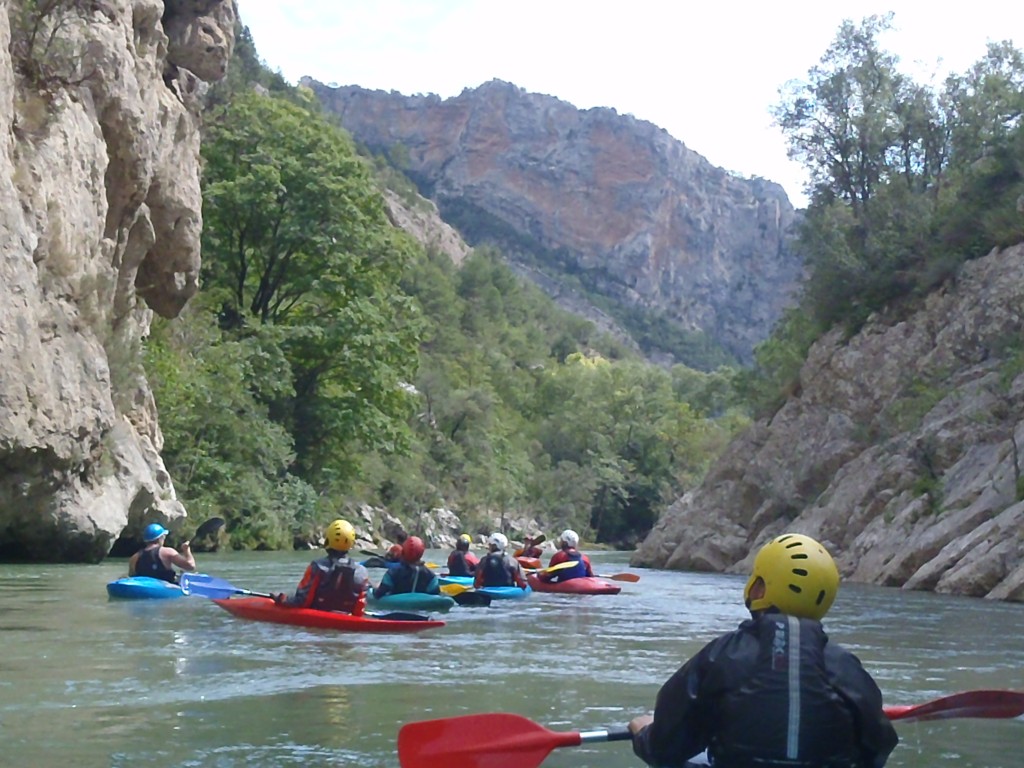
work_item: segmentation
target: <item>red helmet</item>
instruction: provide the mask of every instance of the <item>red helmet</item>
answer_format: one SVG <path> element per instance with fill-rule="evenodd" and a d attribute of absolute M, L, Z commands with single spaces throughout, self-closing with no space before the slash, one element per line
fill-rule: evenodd
<path fill-rule="evenodd" d="M 422 540 L 416 536 L 411 536 L 406 539 L 402 546 L 402 560 L 407 563 L 414 564 L 418 562 L 422 557 L 425 550 L 425 546 Z"/>

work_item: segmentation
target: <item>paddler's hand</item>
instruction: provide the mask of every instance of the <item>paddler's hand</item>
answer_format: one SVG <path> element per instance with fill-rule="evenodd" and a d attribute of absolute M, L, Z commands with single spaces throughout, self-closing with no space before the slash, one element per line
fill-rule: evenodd
<path fill-rule="evenodd" d="M 653 715 L 643 715 L 632 719 L 629 724 L 628 727 L 631 733 L 635 736 L 645 727 L 649 725 L 653 722 Z"/>
<path fill-rule="evenodd" d="M 180 546 L 182 553 L 186 553 L 190 552 L 190 540 L 185 540 L 187 541 L 182 542 Z"/>

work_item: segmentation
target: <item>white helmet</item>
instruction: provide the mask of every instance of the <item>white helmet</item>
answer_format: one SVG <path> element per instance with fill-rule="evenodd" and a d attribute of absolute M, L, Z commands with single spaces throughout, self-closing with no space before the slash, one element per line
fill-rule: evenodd
<path fill-rule="evenodd" d="M 508 539 L 504 534 L 496 532 L 491 534 L 488 539 L 488 543 L 491 548 L 497 551 L 504 551 L 508 545 Z"/>
<path fill-rule="evenodd" d="M 564 544 L 571 548 L 576 548 L 579 543 L 579 536 L 574 530 L 568 529 L 563 531 L 560 538 Z"/>

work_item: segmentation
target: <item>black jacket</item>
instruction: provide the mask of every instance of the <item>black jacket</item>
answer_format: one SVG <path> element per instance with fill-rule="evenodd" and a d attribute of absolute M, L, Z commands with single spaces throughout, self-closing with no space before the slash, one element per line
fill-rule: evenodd
<path fill-rule="evenodd" d="M 712 641 L 673 675 L 658 692 L 653 723 L 639 732 L 633 742 L 635 754 L 648 764 L 666 768 L 686 765 L 688 759 L 707 749 L 713 765 L 725 768 L 760 765 L 824 768 L 881 768 L 898 741 L 895 730 L 883 711 L 881 692 L 855 656 L 838 645 L 830 644 L 820 622 L 769 611 L 742 623 L 739 628 Z"/>

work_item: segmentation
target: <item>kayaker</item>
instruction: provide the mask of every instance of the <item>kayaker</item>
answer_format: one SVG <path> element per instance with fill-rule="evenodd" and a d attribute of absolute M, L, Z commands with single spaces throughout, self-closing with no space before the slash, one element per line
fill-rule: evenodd
<path fill-rule="evenodd" d="M 538 578 L 544 581 L 562 582 L 577 578 L 594 576 L 591 564 L 588 557 L 578 551 L 579 537 L 575 530 L 567 529 L 561 534 L 559 541 L 559 550 L 554 554 L 549 562 L 548 567 L 571 561 L 576 562 L 576 566 L 563 568 L 551 573 L 538 572 Z"/>
<path fill-rule="evenodd" d="M 539 534 L 535 536 L 528 536 L 524 538 L 523 547 L 514 552 L 514 557 L 535 558 L 540 558 L 543 554 L 543 550 L 538 544 L 545 539 L 543 534 Z"/>
<path fill-rule="evenodd" d="M 164 542 L 169 531 L 159 523 L 149 523 L 143 532 L 144 547 L 129 558 L 128 576 L 148 576 L 176 584 L 179 576 L 174 569 L 175 565 L 183 571 L 195 572 L 196 562 L 190 548 L 190 542 L 186 541 L 181 544 L 181 552 L 172 547 L 164 546 Z"/>
<path fill-rule="evenodd" d="M 508 545 L 508 539 L 503 533 L 494 532 L 488 539 L 489 553 L 483 557 L 478 565 L 475 573 L 474 584 L 476 588 L 488 587 L 517 586 L 524 590 L 528 589 L 528 584 L 517 561 L 506 552 Z"/>
<path fill-rule="evenodd" d="M 474 575 L 480 559 L 469 551 L 471 543 L 471 537 L 464 533 L 458 537 L 455 550 L 450 553 L 447 562 L 449 576 L 457 576 L 464 577 Z"/>
<path fill-rule="evenodd" d="M 719 768 L 754 765 L 843 768 L 882 768 L 899 739 L 883 710 L 880 689 L 855 655 L 829 640 L 820 622 L 831 606 L 839 588 L 840 576 L 832 557 L 820 543 L 802 534 L 783 534 L 766 543 L 757 554 L 743 595 L 752 618 L 711 642 L 681 667 L 659 690 L 653 715 L 634 718 L 629 725 L 635 754 L 649 766 L 681 766 L 706 749 L 713 765 Z"/>
<path fill-rule="evenodd" d="M 401 562 L 403 547 L 408 538 L 408 534 L 404 529 L 400 529 L 396 535 L 396 542 L 390 546 L 384 556 L 385 561 L 393 563 Z"/>
<path fill-rule="evenodd" d="M 349 522 L 338 518 L 330 524 L 325 533 L 326 557 L 312 561 L 306 570 L 294 594 L 290 597 L 282 593 L 275 596 L 275 601 L 282 605 L 348 613 L 357 616 L 363 615 L 369 583 L 369 577 L 366 568 L 348 556 L 348 552 L 355 543 L 355 530 Z"/>
<path fill-rule="evenodd" d="M 397 567 L 388 569 L 380 583 L 373 591 L 373 596 L 378 599 L 390 594 L 397 594 L 418 592 L 435 595 L 440 593 L 440 583 L 435 573 L 421 562 L 425 549 L 424 541 L 416 536 L 409 536 L 403 544 L 401 562 Z"/>

